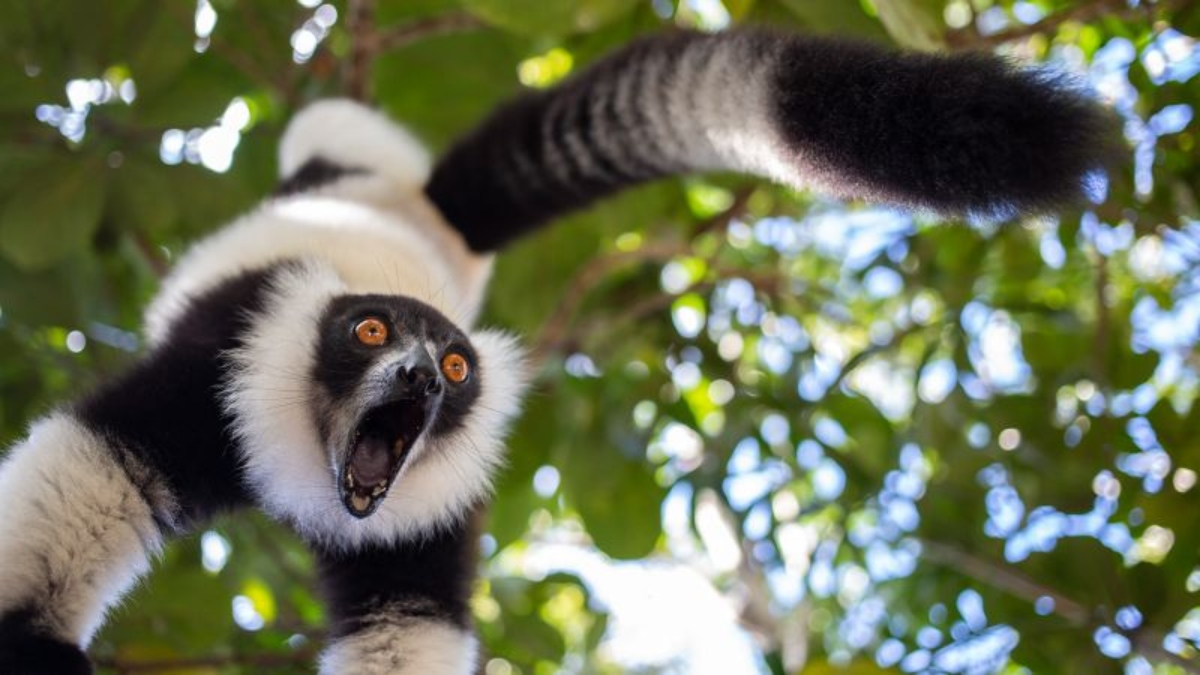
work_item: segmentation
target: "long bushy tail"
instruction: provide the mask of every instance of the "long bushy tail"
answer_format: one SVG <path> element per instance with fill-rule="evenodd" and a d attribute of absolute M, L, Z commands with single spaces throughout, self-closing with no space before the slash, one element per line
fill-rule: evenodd
<path fill-rule="evenodd" d="M 790 185 L 946 213 L 994 215 L 1047 210 L 1080 196 L 1087 173 L 1104 163 L 1111 148 L 1109 117 L 1102 108 L 1045 71 L 1023 70 L 988 54 L 935 55 L 889 52 L 869 45 L 751 30 L 737 30 L 721 34 L 672 33 L 638 41 L 551 89 L 526 95 L 502 107 L 437 163 L 425 191 L 476 251 L 493 250 L 552 218 L 631 185 L 670 174 L 724 169 L 759 175 Z"/>

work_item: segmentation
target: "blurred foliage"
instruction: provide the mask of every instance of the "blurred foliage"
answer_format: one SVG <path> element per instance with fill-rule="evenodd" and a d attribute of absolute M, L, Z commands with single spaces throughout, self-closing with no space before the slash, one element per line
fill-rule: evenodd
<path fill-rule="evenodd" d="M 860 38 L 916 49 L 986 49 L 1076 72 L 1125 118 L 1132 162 L 1108 177 L 1106 198 L 1086 211 L 999 226 L 931 222 L 728 177 L 661 182 L 612 199 L 516 246 L 500 259 L 487 320 L 526 333 L 549 357 L 514 438 L 491 518 L 476 612 L 491 659 L 487 673 L 703 672 L 687 651 L 638 660 L 620 656 L 620 612 L 602 597 L 602 572 L 553 562 L 554 547 L 584 551 L 608 570 L 690 569 L 733 610 L 754 647 L 746 672 L 1200 673 L 1200 405 L 1200 303 L 1197 129 L 1200 11 L 1195 2 L 1099 0 L 652 1 L 411 0 L 379 3 L 371 26 L 390 48 L 369 57 L 373 98 L 438 151 L 521 86 L 542 86 L 640 34 L 679 25 L 713 30 L 733 21 Z M 38 414 L 131 362 L 141 309 L 171 257 L 270 190 L 281 126 L 304 101 L 345 91 L 354 43 L 343 3 L 4 0 L 0 10 L 0 386 L 0 442 L 10 443 Z M 110 672 L 218 673 L 308 672 L 324 623 L 303 546 L 262 517 L 242 513 L 170 548 L 147 583 L 118 611 L 91 650 Z M 649 643 L 684 630 L 664 621 Z M 608 559 L 647 559 L 645 567 L 611 564 Z"/>

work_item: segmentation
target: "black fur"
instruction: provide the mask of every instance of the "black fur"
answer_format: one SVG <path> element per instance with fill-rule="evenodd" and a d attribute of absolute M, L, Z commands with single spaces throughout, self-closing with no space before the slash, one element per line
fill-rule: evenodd
<path fill-rule="evenodd" d="M 1063 80 L 1035 70 L 1022 69 L 987 53 L 940 55 L 888 52 L 865 44 L 815 39 L 790 39 L 774 73 L 776 124 L 799 157 L 852 183 L 849 193 L 920 208 L 993 217 L 1049 209 L 1081 197 L 1085 173 L 1106 164 L 1113 127 L 1101 108 Z"/>
<path fill-rule="evenodd" d="M 1038 71 L 1018 69 L 1002 59 L 982 53 L 951 55 L 899 54 L 864 44 L 743 29 L 714 35 L 680 32 L 639 40 L 549 90 L 527 93 L 499 109 L 437 162 L 425 193 L 475 251 L 492 251 L 560 215 L 632 185 L 670 174 L 745 167 L 725 156 L 728 166 L 713 166 L 711 155 L 692 150 L 709 146 L 704 131 L 721 135 L 748 125 L 750 115 L 771 131 L 783 158 L 824 191 L 940 211 L 949 215 L 1011 216 L 1018 212 L 1043 211 L 1081 198 L 1086 173 L 1110 163 L 1116 148 L 1116 119 L 1063 80 Z M 766 101 L 741 101 L 730 97 L 750 91 L 727 79 L 730 67 L 747 82 L 761 82 Z M 701 119 L 718 126 L 698 131 L 692 125 Z M 768 173 L 768 166 L 748 168 Z"/>
<path fill-rule="evenodd" d="M 606 58 L 579 75 L 550 90 L 526 94 L 500 107 L 482 124 L 461 140 L 437 164 L 426 187 L 426 194 L 475 251 L 493 251 L 559 215 L 585 206 L 597 199 L 630 186 L 680 170 L 667 152 L 659 151 L 659 142 L 649 130 L 645 120 L 636 118 L 644 109 L 633 105 L 634 124 L 626 124 L 616 109 L 615 82 L 621 77 L 641 78 L 640 64 L 650 52 L 664 50 L 674 58 L 694 35 L 680 33 L 651 40 L 642 40 Z M 559 147 L 568 128 L 576 133 L 602 170 L 588 175 L 577 162 L 574 154 Z M 595 141 L 600 125 L 619 129 L 628 145 L 617 149 Z M 550 151 L 557 151 L 568 165 L 562 175 L 546 170 Z M 600 116 L 593 115 L 592 108 L 598 96 L 603 96 Z M 632 88 L 639 91 L 644 83 L 638 80 Z"/>
<path fill-rule="evenodd" d="M 336 639 L 371 626 L 366 619 L 371 614 L 385 613 L 397 621 L 407 617 L 438 620 L 466 629 L 471 623 L 469 603 L 478 562 L 478 530 L 475 517 L 466 521 L 430 534 L 424 538 L 389 547 L 369 544 L 354 552 L 320 549 L 315 550 L 319 576 L 331 614 L 331 633 Z M 402 483 L 395 488 L 402 490 Z"/>
<path fill-rule="evenodd" d="M 90 675 L 93 671 L 85 653 L 76 646 L 53 637 L 50 632 L 39 629 L 35 618 L 37 614 L 32 608 L 23 608 L 0 614 L 0 673 L 7 675 Z"/>
<path fill-rule="evenodd" d="M 160 345 L 125 373 L 85 397 L 75 408 L 77 417 L 162 477 L 176 497 L 182 510 L 182 525 L 207 519 L 217 512 L 249 502 L 227 417 L 216 396 L 223 384 L 229 351 L 239 346 L 254 314 L 262 310 L 265 294 L 278 267 L 238 275 L 192 301 L 191 306 L 181 314 Z"/>
<path fill-rule="evenodd" d="M 356 167 L 346 167 L 321 157 L 317 156 L 308 160 L 290 176 L 280 182 L 273 193 L 276 198 L 304 192 L 332 183 L 346 176 L 364 174 L 368 172 L 364 169 Z"/>

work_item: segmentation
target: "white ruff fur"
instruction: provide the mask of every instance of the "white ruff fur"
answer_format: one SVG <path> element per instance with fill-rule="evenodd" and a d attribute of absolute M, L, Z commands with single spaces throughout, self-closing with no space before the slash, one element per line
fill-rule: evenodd
<path fill-rule="evenodd" d="M 472 634 L 447 624 L 406 617 L 384 617 L 376 625 L 335 642 L 321 655 L 320 675 L 472 675 L 476 672 L 478 645 Z"/>
<path fill-rule="evenodd" d="M 347 175 L 311 191 L 272 200 L 194 247 L 177 266 L 147 314 L 147 335 L 156 344 L 194 296 L 241 272 L 285 260 L 299 262 L 276 279 L 262 314 L 255 316 L 245 346 L 233 355 L 236 366 L 224 395 L 224 406 L 232 413 L 243 448 L 242 460 L 256 495 L 268 513 L 293 525 L 304 538 L 351 550 L 366 542 L 389 543 L 416 538 L 460 519 L 490 493 L 492 474 L 503 459 L 503 437 L 509 420 L 516 415 L 526 378 L 517 341 L 498 333 L 471 331 L 490 273 L 491 255 L 474 255 L 419 191 L 428 173 L 428 158 L 415 140 L 378 113 L 348 101 L 326 101 L 301 112 L 290 126 L 281 148 L 281 164 L 285 177 L 314 156 L 371 173 Z M 318 337 L 318 318 L 330 299 L 338 295 L 368 293 L 409 296 L 433 306 L 466 331 L 478 355 L 482 391 L 461 428 L 434 448 L 421 439 L 377 511 L 365 519 L 351 517 L 339 500 L 335 477 L 341 455 L 324 446 L 315 423 L 311 377 Z"/>
<path fill-rule="evenodd" d="M 86 646 L 99 626 L 110 603 L 121 596 L 148 568 L 161 546 L 161 536 L 149 506 L 120 466 L 115 463 L 103 441 L 61 412 L 36 423 L 29 437 L 10 451 L 0 470 L 0 556 L 5 572 L 0 578 L 0 608 L 16 608 L 35 603 L 42 627 L 62 639 Z"/>
<path fill-rule="evenodd" d="M 286 270 L 275 283 L 264 312 L 256 318 L 244 346 L 233 354 L 236 366 L 224 396 L 225 406 L 235 418 L 235 430 L 242 444 L 244 466 L 255 493 L 268 513 L 290 523 L 303 537 L 335 548 L 354 549 L 366 542 L 391 543 L 416 538 L 456 521 L 490 493 L 492 475 L 502 461 L 508 421 L 517 414 L 525 380 L 522 353 L 513 337 L 485 330 L 468 335 L 477 353 L 481 392 L 461 428 L 448 437 L 439 440 L 431 453 L 426 442 L 419 441 L 388 494 L 374 514 L 361 520 L 350 515 L 339 499 L 336 480 L 337 461 L 344 457 L 323 443 L 314 419 L 311 376 L 318 339 L 318 314 L 332 297 L 346 292 L 347 286 L 327 263 L 311 262 Z"/>
<path fill-rule="evenodd" d="M 374 112 L 344 101 L 317 105 L 297 118 L 280 151 L 285 174 L 315 156 L 363 170 L 301 194 L 272 199 L 194 247 L 180 262 L 145 315 L 149 343 L 158 345 L 195 297 L 238 275 L 280 263 L 260 310 L 254 310 L 243 345 L 233 353 L 221 404 L 231 413 L 250 490 L 268 514 L 293 526 L 303 538 L 331 549 L 353 551 L 367 544 L 389 545 L 420 539 L 467 517 L 490 493 L 492 476 L 503 460 L 503 439 L 525 388 L 524 354 L 512 336 L 472 329 L 491 268 L 491 256 L 474 254 L 425 199 L 420 187 L 428 173 L 428 159 L 414 140 Z M 86 647 L 108 608 L 144 573 L 163 542 L 153 515 L 171 521 L 176 509 L 172 498 L 144 467 L 119 465 L 104 441 L 62 412 L 37 423 L 28 439 L 11 450 L 0 471 L 0 609 L 34 608 L 39 627 L 67 641 Z M 408 296 L 435 307 L 464 330 L 476 352 L 480 392 L 459 428 L 434 440 L 419 440 L 377 511 L 362 520 L 351 516 L 340 500 L 335 477 L 346 448 L 326 448 L 316 424 L 314 368 L 321 315 L 334 296 L 367 293 Z M 450 625 L 411 618 L 378 616 L 371 627 L 334 643 L 321 659 L 322 674 L 466 675 L 475 671 L 477 646 L 474 636 Z"/>

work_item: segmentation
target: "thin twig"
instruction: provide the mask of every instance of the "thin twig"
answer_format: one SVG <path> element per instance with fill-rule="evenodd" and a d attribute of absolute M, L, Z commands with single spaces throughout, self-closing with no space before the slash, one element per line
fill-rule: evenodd
<path fill-rule="evenodd" d="M 145 232 L 139 231 L 133 233 L 132 240 L 142 257 L 144 261 L 150 268 L 157 278 L 162 279 L 169 273 L 170 267 L 169 263 L 164 258 L 160 249 L 150 241 Z"/>
<path fill-rule="evenodd" d="M 1050 597 L 1053 601 L 1053 613 L 1079 628 L 1088 628 L 1099 625 L 1102 618 L 1098 612 L 1050 587 L 1027 576 L 1007 565 L 969 553 L 951 544 L 925 539 L 921 539 L 922 555 L 924 559 L 934 564 L 957 571 L 970 578 L 1033 604 L 1041 597 Z M 1194 675 L 1200 675 L 1200 664 L 1167 651 L 1162 644 L 1163 636 L 1153 631 L 1144 629 L 1135 633 L 1132 637 L 1137 652 L 1152 659 L 1169 662 Z"/>
<path fill-rule="evenodd" d="M 736 190 L 733 194 L 731 205 L 719 213 L 698 224 L 691 233 L 693 239 L 701 235 L 710 233 L 717 234 L 722 233 L 728 228 L 732 221 L 742 216 L 745 212 L 749 202 L 758 186 L 753 185 Z"/>
<path fill-rule="evenodd" d="M 1003 564 L 984 558 L 963 550 L 951 544 L 925 539 L 921 539 L 922 556 L 928 561 L 937 565 L 958 571 L 971 578 L 1032 603 L 1043 597 L 1050 597 L 1054 602 L 1054 613 L 1072 624 L 1079 626 L 1089 626 L 1094 620 L 1093 612 L 1084 605 L 1041 583 Z"/>
<path fill-rule="evenodd" d="M 288 93 L 285 87 L 265 68 L 249 54 L 227 42 L 215 30 L 208 36 L 209 46 L 212 53 L 225 60 L 261 86 L 278 94 L 287 99 Z M 168 2 L 163 4 L 171 14 L 175 22 L 183 27 L 191 34 L 193 29 L 194 20 L 181 3 Z"/>
<path fill-rule="evenodd" d="M 989 35 L 981 35 L 973 26 L 949 32 L 945 36 L 946 44 L 953 49 L 985 49 L 1020 40 L 1038 34 L 1053 33 L 1063 24 L 1069 22 L 1086 22 L 1103 17 L 1112 17 L 1123 18 L 1140 14 L 1148 14 L 1159 8 L 1170 10 L 1181 3 L 1176 0 L 1164 0 L 1155 4 L 1143 2 L 1131 7 L 1126 0 L 1094 0 L 1079 4 L 1069 9 L 1052 14 L 1034 23 L 1015 27 Z"/>
<path fill-rule="evenodd" d="M 1093 248 L 1095 259 L 1095 277 L 1094 290 L 1097 316 L 1093 350 L 1093 378 L 1098 389 L 1108 395 L 1108 356 L 1110 344 L 1111 322 L 1111 314 L 1109 310 L 1107 301 L 1109 280 L 1107 256 Z"/>
<path fill-rule="evenodd" d="M 654 315 L 671 306 L 679 296 L 672 293 L 661 293 L 643 297 L 627 305 L 618 313 L 586 322 L 574 328 L 555 335 L 543 334 L 536 342 L 533 351 L 533 360 L 539 370 L 546 360 L 554 353 L 574 350 L 580 341 L 580 336 L 606 334 L 619 326 Z M 715 283 L 710 281 L 695 284 L 686 289 L 684 293 L 705 291 L 714 287 Z"/>
<path fill-rule="evenodd" d="M 473 15 L 465 12 L 451 12 L 408 22 L 377 34 L 376 39 L 376 48 L 381 53 L 398 49 L 423 39 L 437 35 L 477 30 L 487 27 L 487 24 Z"/>
<path fill-rule="evenodd" d="M 265 9 L 263 3 L 236 3 L 238 17 L 253 35 L 253 39 L 260 45 L 268 45 L 282 41 L 281 37 L 286 38 L 286 35 L 282 36 L 274 35 L 264 21 L 259 10 Z"/>
<path fill-rule="evenodd" d="M 534 353 L 544 356 L 568 342 L 565 338 L 571 321 L 585 298 L 602 281 L 618 269 L 631 263 L 664 263 L 676 258 L 694 253 L 691 246 L 684 242 L 653 242 L 635 251 L 616 253 L 592 259 L 574 276 L 558 305 L 543 324 Z M 748 203 L 756 188 L 752 186 L 737 190 L 729 207 L 697 225 L 690 236 L 694 239 L 704 234 L 721 232 L 735 219 L 744 213 Z"/>
<path fill-rule="evenodd" d="M 346 26 L 351 38 L 351 52 L 345 63 L 344 78 L 343 78 L 346 95 L 357 101 L 366 101 L 370 98 L 372 66 L 376 57 L 380 52 L 379 37 L 374 28 L 375 0 L 348 0 Z"/>
<path fill-rule="evenodd" d="M 578 271 L 570 283 L 559 304 L 543 324 L 537 343 L 539 353 L 562 343 L 571 321 L 585 298 L 600 282 L 618 269 L 631 263 L 664 262 L 689 253 L 691 248 L 681 243 L 658 243 L 633 251 L 616 253 L 594 258 Z"/>
<path fill-rule="evenodd" d="M 1163 636 L 1153 631 L 1143 629 L 1136 632 L 1133 636 L 1133 646 L 1135 651 L 1153 661 L 1168 662 L 1179 667 L 1188 673 L 1195 675 L 1200 674 L 1200 664 L 1169 651 L 1163 646 Z"/>
<path fill-rule="evenodd" d="M 940 329 L 943 324 L 913 324 L 902 330 L 894 332 L 890 339 L 883 343 L 873 343 L 849 358 L 826 389 L 827 392 L 833 392 L 859 367 L 869 359 L 879 354 L 890 350 L 900 345 L 903 340 L 912 335 L 935 327 Z"/>

